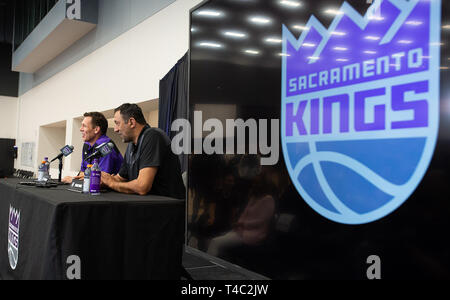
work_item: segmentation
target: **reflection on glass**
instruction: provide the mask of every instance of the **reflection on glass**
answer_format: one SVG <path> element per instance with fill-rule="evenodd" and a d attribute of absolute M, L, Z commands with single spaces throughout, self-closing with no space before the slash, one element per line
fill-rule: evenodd
<path fill-rule="evenodd" d="M 260 54 L 260 51 L 249 49 L 244 50 L 245 53 L 253 55 L 257 55 Z"/>
<path fill-rule="evenodd" d="M 419 26 L 423 24 L 423 22 L 419 21 L 407 21 L 405 24 L 413 26 Z"/>
<path fill-rule="evenodd" d="M 209 17 L 221 17 L 225 14 L 224 13 L 220 11 L 210 10 L 201 10 L 196 13 L 196 15 L 200 16 Z"/>
<path fill-rule="evenodd" d="M 308 30 L 309 30 L 309 27 L 302 25 L 293 25 L 292 28 L 303 31 Z"/>
<path fill-rule="evenodd" d="M 250 20 L 250 22 L 261 25 L 267 25 L 271 23 L 271 19 L 270 19 L 266 17 L 252 17 L 248 20 Z"/>
<path fill-rule="evenodd" d="M 345 36 L 347 34 L 344 32 L 333 31 L 332 33 L 331 31 L 331 35 L 341 36 Z"/>
<path fill-rule="evenodd" d="M 345 14 L 343 12 L 337 9 L 328 9 L 324 11 L 325 14 L 334 16 L 339 15 Z"/>
<path fill-rule="evenodd" d="M 366 36 L 365 39 L 369 40 L 376 41 L 380 40 L 380 37 L 376 36 Z"/>
<path fill-rule="evenodd" d="M 282 0 L 278 2 L 280 3 L 280 4 L 284 6 L 286 6 L 292 8 L 297 8 L 301 7 L 301 3 L 297 1 L 287 0 Z"/>
<path fill-rule="evenodd" d="M 218 43 L 208 42 L 202 42 L 198 44 L 200 45 L 198 46 L 210 48 L 214 48 L 218 49 L 219 48 L 223 48 L 223 45 Z"/>
<path fill-rule="evenodd" d="M 282 43 L 282 40 L 278 38 L 267 38 L 266 37 L 265 42 L 273 44 L 277 44 Z"/>
<path fill-rule="evenodd" d="M 225 34 L 224 35 L 235 38 L 245 38 L 248 36 L 244 33 L 233 31 L 227 31 L 223 33 Z"/>

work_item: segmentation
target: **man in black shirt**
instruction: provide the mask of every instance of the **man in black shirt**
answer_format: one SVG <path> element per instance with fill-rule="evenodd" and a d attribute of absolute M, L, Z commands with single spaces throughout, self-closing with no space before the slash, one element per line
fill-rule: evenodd
<path fill-rule="evenodd" d="M 165 196 L 180 199 L 185 199 L 185 187 L 181 175 L 181 170 L 178 158 L 171 150 L 171 141 L 163 131 L 159 129 L 150 127 L 147 123 L 140 107 L 134 104 L 124 104 L 115 110 L 114 123 L 115 121 L 115 132 L 119 134 L 125 143 L 129 143 L 122 166 L 118 175 L 112 176 L 102 172 L 102 184 L 103 184 L 116 191 L 123 193 L 144 195 L 151 194 Z"/>

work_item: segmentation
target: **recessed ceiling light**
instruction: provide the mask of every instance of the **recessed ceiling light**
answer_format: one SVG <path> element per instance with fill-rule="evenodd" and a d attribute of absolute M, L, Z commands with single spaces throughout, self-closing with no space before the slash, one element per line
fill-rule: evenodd
<path fill-rule="evenodd" d="M 302 46 L 305 47 L 315 47 L 316 45 L 317 44 L 309 43 L 303 43 Z"/>

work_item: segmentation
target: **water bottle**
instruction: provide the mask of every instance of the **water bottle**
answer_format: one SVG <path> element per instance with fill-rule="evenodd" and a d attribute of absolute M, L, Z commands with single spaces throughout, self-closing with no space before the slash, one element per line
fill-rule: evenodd
<path fill-rule="evenodd" d="M 38 169 L 38 181 L 45 181 L 46 170 L 45 161 L 42 161 Z"/>
<path fill-rule="evenodd" d="M 48 157 L 46 157 L 44 158 L 45 172 L 44 177 L 44 181 L 47 181 L 51 179 L 50 174 L 50 162 L 48 161 Z"/>
<path fill-rule="evenodd" d="M 88 194 L 90 193 L 90 181 L 91 171 L 92 165 L 89 164 L 86 169 L 84 173 L 85 174 L 84 176 L 83 189 L 83 193 Z"/>
<path fill-rule="evenodd" d="M 98 160 L 99 159 L 95 159 L 94 162 L 94 163 L 91 169 L 90 180 L 90 194 L 93 195 L 100 195 L 100 194 L 101 172 L 99 167 Z"/>

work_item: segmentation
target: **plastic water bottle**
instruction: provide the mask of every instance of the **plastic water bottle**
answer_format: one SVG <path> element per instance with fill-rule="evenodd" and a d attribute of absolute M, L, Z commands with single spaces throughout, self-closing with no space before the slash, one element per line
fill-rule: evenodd
<path fill-rule="evenodd" d="M 89 164 L 86 169 L 84 173 L 85 173 L 84 177 L 83 186 L 83 193 L 89 194 L 90 192 L 90 183 L 91 169 L 92 165 Z"/>
<path fill-rule="evenodd" d="M 51 179 L 50 174 L 50 163 L 47 156 L 46 158 L 45 156 L 44 160 L 45 170 L 44 180 L 47 181 Z"/>
<path fill-rule="evenodd" d="M 99 159 L 95 159 L 94 162 L 94 163 L 91 169 L 90 180 L 90 194 L 93 195 L 100 195 L 100 194 L 101 172 L 99 167 L 98 160 Z"/>
<path fill-rule="evenodd" d="M 45 181 L 46 171 L 46 167 L 45 162 L 46 164 L 45 160 L 43 161 L 42 161 L 38 169 L 38 181 L 43 182 L 41 181 Z"/>

